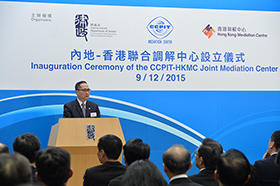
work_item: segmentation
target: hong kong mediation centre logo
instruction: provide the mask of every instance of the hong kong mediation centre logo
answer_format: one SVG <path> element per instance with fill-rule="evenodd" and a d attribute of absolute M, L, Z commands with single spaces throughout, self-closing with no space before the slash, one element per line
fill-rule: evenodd
<path fill-rule="evenodd" d="M 75 23 L 76 37 L 84 37 L 86 41 L 88 41 L 87 36 L 88 32 L 89 16 L 85 14 L 77 14 L 75 17 Z"/>
<path fill-rule="evenodd" d="M 147 25 L 147 29 L 155 38 L 159 39 L 163 39 L 169 35 L 173 30 L 174 28 L 170 22 L 165 18 L 161 16 L 159 16 L 150 21 L 151 22 Z"/>
<path fill-rule="evenodd" d="M 209 39 L 212 37 L 215 32 L 215 31 L 210 25 L 209 23 L 202 31 Z"/>

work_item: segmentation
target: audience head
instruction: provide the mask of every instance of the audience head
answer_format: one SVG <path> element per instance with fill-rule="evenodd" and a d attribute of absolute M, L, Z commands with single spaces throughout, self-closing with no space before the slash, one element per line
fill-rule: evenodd
<path fill-rule="evenodd" d="M 124 148 L 124 157 L 126 165 L 128 166 L 132 163 L 137 160 L 142 160 L 140 159 L 146 160 L 144 159 L 149 159 L 150 153 L 150 147 L 140 139 L 136 138 L 130 140 L 124 145 L 123 150 Z"/>
<path fill-rule="evenodd" d="M 125 186 L 167 186 L 167 182 L 166 181 L 159 170 L 155 164 L 148 160 L 136 160 L 128 167 L 123 177 L 122 181 L 120 185 Z"/>
<path fill-rule="evenodd" d="M 0 153 L 8 153 L 9 155 L 9 149 L 7 145 L 0 143 Z"/>
<path fill-rule="evenodd" d="M 225 186 L 238 186 L 245 185 L 250 178 L 250 165 L 248 160 L 245 155 L 241 152 L 235 149 L 231 149 L 225 153 L 223 153 L 220 157 L 217 162 L 217 165 L 215 173 L 215 179 L 221 184 Z"/>
<path fill-rule="evenodd" d="M 211 169 L 215 169 L 216 168 L 216 164 L 219 157 L 223 152 L 223 149 L 221 145 L 216 141 L 210 138 L 205 138 L 202 142 L 202 144 L 201 144 L 196 152 L 195 162 L 197 167 L 200 169 L 203 168 Z"/>
<path fill-rule="evenodd" d="M 271 139 L 270 140 L 268 150 L 271 152 L 269 152 L 270 154 L 276 152 L 280 149 L 280 130 L 277 131 L 276 131 L 271 135 Z"/>
<path fill-rule="evenodd" d="M 182 174 L 186 174 L 187 170 L 188 170 L 191 168 L 192 164 L 190 156 L 190 153 L 184 146 L 180 145 L 172 145 L 167 151 L 163 153 L 162 157 L 164 165 L 164 170 L 170 180 L 170 178 L 176 175 Z"/>
<path fill-rule="evenodd" d="M 61 148 L 55 147 L 50 147 L 45 149 L 44 149 L 36 154 L 36 162 L 37 172 L 36 177 L 39 181 L 45 185 L 50 186 L 57 186 L 65 184 L 72 175 L 73 173 L 72 169 L 70 167 L 70 154 L 65 150 Z"/>
<path fill-rule="evenodd" d="M 36 135 L 35 135 L 31 133 L 26 133 L 20 136 L 19 136 L 14 140 L 13 145 L 14 152 L 17 152 L 23 155 L 28 159 L 30 163 L 34 163 L 35 162 L 35 158 L 36 152 L 38 152 L 40 150 L 41 144 L 39 140 Z"/>
<path fill-rule="evenodd" d="M 203 142 L 201 143 L 204 145 L 206 145 L 210 143 L 216 143 L 219 147 L 221 152 L 223 152 L 223 148 L 221 144 L 214 140 L 210 138 L 204 138 Z"/>
<path fill-rule="evenodd" d="M 108 160 L 117 160 L 119 157 L 121 153 L 122 149 L 122 142 L 120 138 L 114 135 L 109 134 L 100 138 L 97 147 L 98 145 L 98 150 L 97 154 L 99 159 L 102 164 L 106 162 Z"/>
<path fill-rule="evenodd" d="M 3 186 L 15 186 L 21 184 L 30 183 L 31 181 L 31 169 L 30 164 L 27 158 L 22 155 L 18 153 L 11 154 L 3 153 L 1 154 L 0 155 L 0 185 Z"/>

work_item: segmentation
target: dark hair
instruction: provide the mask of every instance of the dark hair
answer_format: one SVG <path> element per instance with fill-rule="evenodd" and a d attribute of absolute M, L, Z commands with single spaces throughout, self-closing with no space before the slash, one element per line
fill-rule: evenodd
<path fill-rule="evenodd" d="M 204 162 L 205 167 L 209 169 L 214 169 L 216 168 L 216 164 L 219 157 L 223 152 L 222 147 L 218 142 L 210 138 L 205 138 L 202 143 L 198 149 L 197 155 L 200 157 L 202 157 Z"/>
<path fill-rule="evenodd" d="M 85 81 L 80 81 L 76 83 L 75 86 L 75 90 L 78 90 L 79 89 L 81 84 L 86 83 L 87 85 L 87 82 Z"/>
<path fill-rule="evenodd" d="M 204 138 L 203 142 L 202 143 L 203 145 L 207 145 L 212 143 L 216 143 L 219 147 L 221 152 L 223 153 L 223 148 L 221 144 L 214 140 L 210 138 Z"/>
<path fill-rule="evenodd" d="M 159 170 L 155 164 L 148 160 L 136 160 L 129 166 L 125 173 L 123 177 L 120 185 L 125 186 L 167 186 L 167 182 L 166 181 Z"/>
<path fill-rule="evenodd" d="M 38 175 L 41 179 L 44 184 L 51 186 L 57 186 L 66 183 L 69 177 L 70 167 L 70 154 L 65 150 L 61 148 L 55 147 L 50 147 L 38 152 L 36 156 L 36 166 Z"/>
<path fill-rule="evenodd" d="M 138 160 L 144 159 L 148 159 L 150 155 L 150 149 L 149 145 L 148 145 L 141 140 L 142 139 L 135 138 L 130 140 L 125 144 L 123 148 L 124 150 L 124 154 L 127 164 L 129 165 L 135 161 Z"/>
<path fill-rule="evenodd" d="M 259 178 L 257 169 L 251 164 L 250 165 L 250 177 L 249 181 L 244 185 L 249 186 L 258 186 L 259 184 Z"/>
<path fill-rule="evenodd" d="M 178 174 L 186 173 L 190 165 L 190 153 L 184 146 L 180 145 L 172 145 L 167 151 L 163 153 L 162 158 L 165 165 L 169 170 L 170 172 Z"/>
<path fill-rule="evenodd" d="M 14 141 L 13 143 L 13 147 L 14 151 L 19 153 L 23 155 L 28 159 L 30 163 L 34 163 L 35 161 L 35 154 L 40 150 L 41 144 L 39 140 L 35 134 L 30 133 L 26 133 L 22 135 L 17 137 Z"/>
<path fill-rule="evenodd" d="M 276 149 L 277 151 L 280 147 L 280 130 L 276 131 L 271 135 L 271 141 L 274 141 Z"/>
<path fill-rule="evenodd" d="M 98 149 L 99 151 L 104 150 L 105 153 L 109 160 L 110 159 L 117 160 L 119 157 L 121 153 L 122 149 L 122 142 L 119 137 L 118 137 L 114 135 L 108 134 L 109 135 L 102 136 L 99 140 L 98 145 Z"/>
<path fill-rule="evenodd" d="M 27 158 L 22 155 L 18 153 L 11 154 L 3 153 L 1 154 L 0 155 L 0 185 L 3 186 L 14 186 L 19 184 L 30 183 L 31 181 L 31 167 L 29 162 Z"/>
<path fill-rule="evenodd" d="M 219 175 L 219 178 L 222 184 L 225 185 L 230 186 L 245 185 L 246 180 L 248 179 L 248 175 L 250 174 L 250 165 L 248 160 L 245 155 L 241 152 L 235 149 L 231 149 L 225 153 L 223 153 L 220 157 L 217 162 L 217 169 L 216 169 Z"/>
<path fill-rule="evenodd" d="M 0 153 L 9 153 L 9 149 L 7 145 L 0 143 Z"/>

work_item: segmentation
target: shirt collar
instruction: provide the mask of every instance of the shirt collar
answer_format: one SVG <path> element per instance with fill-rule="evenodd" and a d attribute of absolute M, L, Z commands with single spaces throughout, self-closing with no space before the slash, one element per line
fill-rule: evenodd
<path fill-rule="evenodd" d="M 189 177 L 185 174 L 181 174 L 179 175 L 173 176 L 170 180 L 170 182 L 175 179 L 183 178 L 187 178 Z"/>
<path fill-rule="evenodd" d="M 80 105 L 84 102 L 81 102 L 77 97 L 77 101 L 79 102 L 80 107 L 83 107 Z M 83 103 L 86 105 L 87 100 Z"/>
<path fill-rule="evenodd" d="M 201 168 L 200 171 L 202 171 L 206 169 L 207 168 Z"/>

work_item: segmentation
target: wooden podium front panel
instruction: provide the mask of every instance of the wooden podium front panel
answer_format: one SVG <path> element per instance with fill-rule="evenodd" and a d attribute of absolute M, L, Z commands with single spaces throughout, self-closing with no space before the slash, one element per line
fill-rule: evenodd
<path fill-rule="evenodd" d="M 118 118 L 60 118 L 59 123 L 53 126 L 49 140 L 48 146 L 64 147 L 89 146 L 97 146 L 98 140 L 101 137 L 107 134 L 113 134 L 117 136 L 121 139 L 124 144 L 125 142 L 122 130 Z M 86 125 L 95 125 L 96 135 L 96 139 L 95 141 L 91 139 L 89 140 L 86 139 Z"/>
<path fill-rule="evenodd" d="M 70 186 L 82 186 L 83 184 L 83 177 L 85 172 L 87 168 L 89 168 L 93 166 L 100 165 L 100 163 L 98 159 L 96 154 L 97 150 L 97 147 L 83 147 L 79 148 L 65 147 L 67 148 L 62 148 L 68 151 L 71 155 L 71 166 L 73 169 L 73 174 L 72 178 L 69 179 L 67 185 Z"/>

